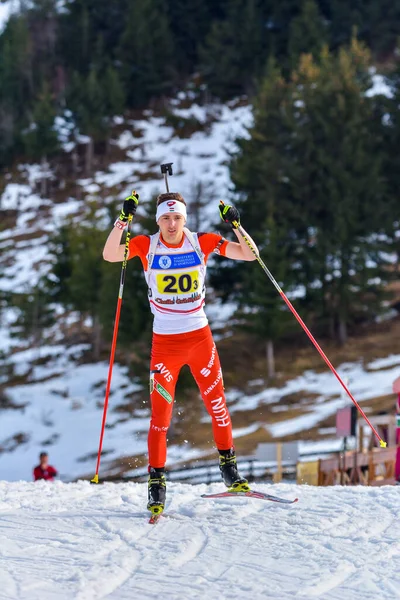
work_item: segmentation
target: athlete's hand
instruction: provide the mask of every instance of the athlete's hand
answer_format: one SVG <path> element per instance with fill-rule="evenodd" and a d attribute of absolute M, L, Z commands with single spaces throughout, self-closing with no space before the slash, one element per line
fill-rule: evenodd
<path fill-rule="evenodd" d="M 125 199 L 119 218 L 120 221 L 127 222 L 130 215 L 134 216 L 138 205 L 139 198 L 139 194 L 134 190 L 133 190 L 131 195 Z"/>
<path fill-rule="evenodd" d="M 234 229 L 238 228 L 240 225 L 240 214 L 237 208 L 233 207 L 235 206 L 224 204 L 221 200 L 219 207 L 220 215 L 223 221 L 230 224 Z"/>

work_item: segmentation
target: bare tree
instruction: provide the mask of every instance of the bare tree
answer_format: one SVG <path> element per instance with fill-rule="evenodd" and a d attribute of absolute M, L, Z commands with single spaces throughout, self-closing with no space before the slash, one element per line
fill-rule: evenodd
<path fill-rule="evenodd" d="M 211 181 L 203 180 L 193 180 L 190 186 L 188 202 L 190 211 L 189 222 L 189 226 L 194 231 L 198 231 L 202 229 L 202 225 L 204 218 L 204 214 L 203 210 L 207 204 L 215 199 L 214 187 Z"/>

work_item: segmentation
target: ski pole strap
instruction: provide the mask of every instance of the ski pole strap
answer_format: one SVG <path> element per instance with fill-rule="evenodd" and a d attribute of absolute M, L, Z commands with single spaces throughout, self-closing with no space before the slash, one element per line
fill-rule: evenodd
<path fill-rule="evenodd" d="M 186 236 L 196 253 L 200 261 L 202 266 L 205 266 L 204 256 L 202 252 L 198 241 L 198 237 L 197 235 L 192 233 L 188 228 L 184 227 L 183 230 Z"/>

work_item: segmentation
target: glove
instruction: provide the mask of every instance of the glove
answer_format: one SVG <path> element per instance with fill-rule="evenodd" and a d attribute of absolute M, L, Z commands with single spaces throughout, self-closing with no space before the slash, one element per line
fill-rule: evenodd
<path fill-rule="evenodd" d="M 227 205 L 221 202 L 219 206 L 220 215 L 223 221 L 230 224 L 234 230 L 240 226 L 240 215 L 239 211 L 235 207 L 231 205 Z"/>
<path fill-rule="evenodd" d="M 119 218 L 119 220 L 126 223 L 128 220 L 129 215 L 135 215 L 139 199 L 139 195 L 134 189 L 131 195 L 125 199 Z"/>

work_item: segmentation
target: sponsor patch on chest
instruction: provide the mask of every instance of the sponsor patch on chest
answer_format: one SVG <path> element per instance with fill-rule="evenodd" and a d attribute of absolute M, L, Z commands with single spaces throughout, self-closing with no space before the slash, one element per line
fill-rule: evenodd
<path fill-rule="evenodd" d="M 201 263 L 200 259 L 196 252 L 186 252 L 188 253 L 176 254 L 156 254 L 153 261 L 152 265 L 152 269 L 166 270 L 171 269 L 177 269 L 188 268 L 194 266 L 200 265 Z"/>

